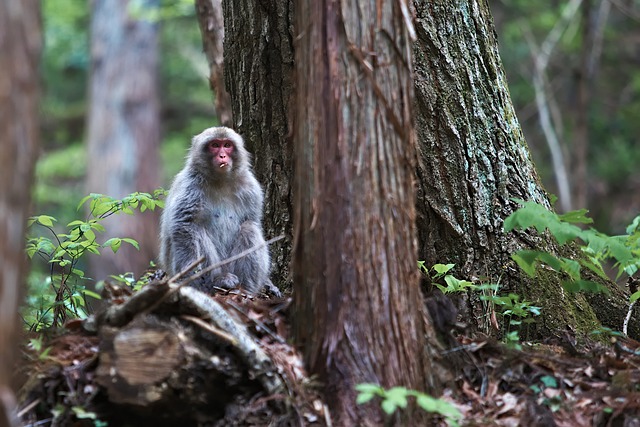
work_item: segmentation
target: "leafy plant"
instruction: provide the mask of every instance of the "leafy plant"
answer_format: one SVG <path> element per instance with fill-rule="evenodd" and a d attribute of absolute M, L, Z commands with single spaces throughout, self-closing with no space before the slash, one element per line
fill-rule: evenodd
<path fill-rule="evenodd" d="M 560 215 L 550 211 L 538 203 L 513 199 L 522 207 L 505 219 L 504 228 L 506 232 L 519 229 L 535 228 L 539 234 L 548 231 L 560 246 L 575 241 L 582 252 L 583 256 L 576 260 L 558 256 L 545 251 L 521 250 L 512 255 L 512 259 L 531 277 L 535 277 L 537 267 L 543 264 L 554 270 L 565 274 L 568 279 L 562 282 L 566 290 L 573 291 L 609 292 L 607 288 L 595 282 L 582 279 L 582 269 L 587 269 L 603 279 L 608 278 L 601 264 L 606 260 L 612 260 L 617 270 L 616 280 L 624 273 L 631 276 L 637 272 L 640 267 L 640 215 L 626 229 L 626 235 L 609 236 L 592 228 L 583 229 L 574 224 L 589 224 L 593 221 L 586 216 L 587 210 L 579 210 Z"/>
<path fill-rule="evenodd" d="M 506 331 L 504 339 L 508 345 L 519 346 L 519 336 L 518 331 L 511 331 L 511 326 L 518 326 L 523 323 L 530 323 L 534 320 L 529 316 L 536 316 L 540 314 L 541 308 L 526 300 L 521 300 L 519 295 L 511 293 L 507 295 L 496 295 L 500 285 L 496 283 L 481 283 L 477 285 L 467 280 L 461 280 L 448 273 L 452 270 L 455 264 L 436 264 L 430 268 L 427 268 L 424 261 L 418 261 L 419 270 L 426 274 L 434 281 L 434 285 L 444 293 L 461 292 L 465 292 L 469 290 L 477 291 L 483 293 L 478 297 L 488 305 L 485 308 L 487 313 L 492 313 L 495 311 L 488 304 L 498 307 L 499 313 L 508 320 Z M 439 284 L 435 280 L 443 279 L 447 286 Z"/>
<path fill-rule="evenodd" d="M 512 326 L 519 326 L 523 323 L 531 323 L 535 320 L 530 316 L 539 316 L 541 307 L 533 305 L 532 302 L 524 300 L 520 301 L 521 297 L 516 294 L 510 293 L 507 295 L 481 295 L 480 299 L 484 301 L 489 301 L 499 308 L 500 313 L 507 321 L 506 332 L 504 336 L 504 340 L 507 345 L 518 348 L 521 346 L 519 344 L 520 338 L 518 330 L 511 330 Z"/>
<path fill-rule="evenodd" d="M 162 207 L 165 190 L 159 189 L 152 194 L 136 192 L 120 200 L 100 194 L 91 194 L 82 199 L 77 207 L 78 211 L 86 202 L 90 200 L 88 219 L 70 221 L 63 232 L 56 231 L 54 225 L 57 219 L 48 215 L 40 215 L 29 218 L 28 227 L 37 225 L 48 231 L 54 237 L 38 236 L 31 237 L 27 239 L 26 251 L 29 257 L 39 256 L 49 264 L 49 276 L 47 282 L 50 292 L 43 292 L 38 299 L 28 298 L 26 307 L 23 314 L 26 322 L 32 330 L 37 330 L 44 326 L 58 325 L 64 322 L 68 316 L 83 317 L 87 315 L 86 297 L 100 298 L 98 294 L 87 289 L 82 284 L 84 273 L 77 265 L 86 253 L 99 255 L 101 250 L 109 247 L 115 254 L 124 242 L 138 248 L 138 242 L 129 238 L 111 238 L 102 243 L 97 241 L 97 234 L 106 231 L 101 221 L 114 214 L 133 214 L 135 209 L 143 212 L 148 209 L 153 210 L 158 206 Z"/>
<path fill-rule="evenodd" d="M 472 283 L 473 282 L 458 279 L 451 274 L 447 274 L 456 264 L 436 264 L 430 268 L 432 269 L 427 268 L 424 261 L 418 261 L 418 265 L 419 269 L 433 280 L 434 285 L 444 293 L 460 292 L 464 292 L 468 290 L 474 290 L 478 287 Z M 443 279 L 446 285 L 442 285 L 435 281 L 439 279 Z"/>
<path fill-rule="evenodd" d="M 356 402 L 358 404 L 363 404 L 368 402 L 377 397 L 381 399 L 381 407 L 386 414 L 391 415 L 398 409 L 405 409 L 408 405 L 409 397 L 415 398 L 416 402 L 421 408 L 427 412 L 437 414 L 445 418 L 448 425 L 453 426 L 459 426 L 458 422 L 462 417 L 460 411 L 452 404 L 442 399 L 438 399 L 418 391 L 408 389 L 404 387 L 393 387 L 387 390 L 377 384 L 364 383 L 356 385 L 355 389 L 359 392 Z"/>

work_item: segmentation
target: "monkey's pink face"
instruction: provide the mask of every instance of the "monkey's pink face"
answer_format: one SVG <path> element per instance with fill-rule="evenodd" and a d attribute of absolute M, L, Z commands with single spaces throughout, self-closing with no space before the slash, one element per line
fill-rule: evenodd
<path fill-rule="evenodd" d="M 208 144 L 208 149 L 212 156 L 212 165 L 216 171 L 225 172 L 232 169 L 233 163 L 232 154 L 235 148 L 233 141 L 226 139 L 211 139 Z"/>

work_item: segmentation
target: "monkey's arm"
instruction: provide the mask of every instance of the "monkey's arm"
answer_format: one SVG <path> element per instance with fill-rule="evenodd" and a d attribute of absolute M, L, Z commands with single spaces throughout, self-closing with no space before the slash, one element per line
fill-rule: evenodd
<path fill-rule="evenodd" d="M 183 179 L 177 178 L 172 188 L 173 192 L 166 202 L 162 218 L 161 237 L 162 242 L 161 261 L 165 269 L 171 274 L 175 274 L 181 271 L 201 256 L 207 253 L 202 251 L 204 243 L 202 239 L 202 226 L 198 220 L 202 210 L 202 194 L 198 189 L 182 184 Z"/>

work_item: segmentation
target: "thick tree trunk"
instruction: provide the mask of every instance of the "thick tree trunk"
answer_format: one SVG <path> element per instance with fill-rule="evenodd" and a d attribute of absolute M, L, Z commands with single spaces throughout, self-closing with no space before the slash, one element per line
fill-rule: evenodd
<path fill-rule="evenodd" d="M 25 232 L 29 208 L 34 165 L 36 161 L 39 141 L 38 107 L 39 91 L 39 78 L 38 67 L 41 45 L 41 30 L 39 1 L 25 0 L 16 2 L 0 2 L 0 91 L 0 312 L 0 427 L 15 425 L 15 398 L 11 387 L 18 328 L 18 306 L 22 300 L 26 271 L 26 257 L 24 252 Z"/>
<path fill-rule="evenodd" d="M 521 273 L 510 259 L 510 255 L 521 248 L 556 249 L 549 238 L 526 232 L 504 234 L 502 221 L 517 207 L 511 198 L 530 200 L 550 206 L 532 162 L 512 105 L 494 31 L 492 17 L 486 0 L 424 1 L 415 1 L 417 17 L 417 42 L 414 47 L 416 66 L 416 116 L 419 146 L 418 189 L 418 229 L 420 244 L 419 257 L 429 265 L 437 263 L 456 263 L 455 274 L 462 278 L 486 277 L 494 283 L 501 283 L 501 293 L 512 291 L 543 307 L 542 320 L 529 330 L 535 337 L 561 336 L 567 326 L 582 335 L 598 327 L 594 314 L 582 296 L 565 292 L 558 277 L 548 273 L 532 281 Z M 595 304 L 598 316 L 609 326 L 620 330 L 625 312 L 624 299 L 617 287 L 612 287 L 614 294 L 607 304 Z M 469 298 L 465 320 L 472 322 L 479 319 L 480 326 L 486 327 L 488 315 L 476 299 Z"/>
<path fill-rule="evenodd" d="M 90 167 L 88 167 L 87 192 L 100 193 L 119 198 L 136 191 L 152 192 L 160 184 L 160 172 L 158 149 L 160 139 L 159 102 L 157 83 L 158 39 L 157 23 L 146 20 L 145 15 L 152 8 L 157 7 L 157 0 L 145 0 L 142 4 L 143 8 L 134 13 L 129 0 L 102 0 L 93 3 L 91 30 L 92 45 L 91 52 L 92 67 L 90 89 L 91 105 L 88 123 L 88 146 Z M 156 253 L 158 212 L 146 212 L 132 216 L 122 216 L 108 219 L 105 224 L 108 234 L 103 237 L 132 237 L 140 243 L 140 251 L 124 245 L 116 255 L 105 251 L 101 257 L 91 257 L 91 270 L 93 278 L 100 280 L 109 275 L 132 271 L 137 274 L 142 272 Z"/>
<path fill-rule="evenodd" d="M 231 94 L 234 125 L 237 131 L 245 138 L 249 151 L 253 153 L 255 172 L 265 191 L 264 227 L 267 238 L 284 235 L 285 239 L 271 246 L 273 268 L 272 281 L 281 288 L 290 287 L 289 264 L 291 253 L 292 225 L 291 167 L 293 163 L 290 133 L 288 127 L 289 108 L 292 91 L 293 59 L 292 10 L 290 1 L 267 0 L 258 2 L 247 2 L 243 0 L 228 0 L 223 3 L 225 26 L 224 50 L 225 54 L 225 79 L 227 91 Z"/>
<path fill-rule="evenodd" d="M 300 36 L 296 46 L 295 185 L 295 238 L 292 267 L 294 275 L 295 338 L 304 350 L 307 365 L 325 386 L 326 396 L 335 425 L 381 425 L 384 418 L 378 403 L 356 406 L 354 385 L 371 381 L 388 387 L 401 385 L 412 389 L 436 391 L 434 375 L 425 352 L 425 320 L 422 301 L 417 281 L 414 196 L 415 144 L 412 113 L 413 97 L 409 32 L 413 23 L 403 18 L 402 8 L 410 6 L 403 2 L 360 1 L 348 3 L 307 1 L 296 2 L 296 29 Z M 424 413 L 410 408 L 399 418 L 388 420 L 389 425 L 422 425 Z"/>

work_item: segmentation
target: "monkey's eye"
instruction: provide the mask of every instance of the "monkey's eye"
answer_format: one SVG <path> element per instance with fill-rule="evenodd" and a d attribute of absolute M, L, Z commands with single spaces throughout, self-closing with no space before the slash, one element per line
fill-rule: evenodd
<path fill-rule="evenodd" d="M 217 142 L 211 142 L 210 145 L 211 148 L 219 148 L 220 146 L 221 145 Z"/>
<path fill-rule="evenodd" d="M 227 142 L 224 144 L 224 148 L 230 148 L 232 147 L 232 143 L 231 142 Z"/>

